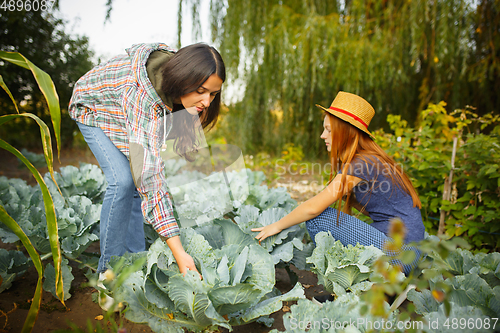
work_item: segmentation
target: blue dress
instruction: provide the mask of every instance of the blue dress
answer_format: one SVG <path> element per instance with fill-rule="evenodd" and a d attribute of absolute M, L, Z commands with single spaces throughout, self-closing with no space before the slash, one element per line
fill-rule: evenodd
<path fill-rule="evenodd" d="M 376 157 L 371 158 L 377 163 L 368 163 L 359 157 L 355 157 L 346 173 L 363 180 L 353 188 L 352 193 L 360 204 L 365 208 L 373 222 L 369 224 L 360 220 L 353 216 L 341 212 L 339 224 L 337 221 L 338 210 L 329 207 L 318 216 L 306 222 L 306 227 L 313 241 L 316 234 L 321 231 L 330 232 L 335 239 L 341 241 L 344 246 L 360 244 L 366 246 L 372 245 L 383 250 L 384 243 L 390 239 L 387 237 L 390 220 L 394 218 L 400 218 L 405 225 L 407 232 L 405 239 L 405 243 L 417 242 L 423 239 L 425 230 L 422 220 L 420 209 L 414 206 L 411 196 L 394 184 L 389 176 L 392 172 L 390 167 L 384 168 L 381 162 Z M 403 265 L 404 272 L 408 274 L 420 255 L 416 249 L 417 258 L 412 266 Z"/>

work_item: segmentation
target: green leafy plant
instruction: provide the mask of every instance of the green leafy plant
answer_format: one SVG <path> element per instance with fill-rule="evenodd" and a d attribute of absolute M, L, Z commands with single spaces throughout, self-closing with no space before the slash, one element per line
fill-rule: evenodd
<path fill-rule="evenodd" d="M 374 325 L 374 322 L 377 327 L 395 327 L 396 316 L 394 315 L 384 320 L 382 325 L 381 318 L 368 314 L 362 314 L 362 307 L 367 304 L 357 295 L 350 293 L 339 297 L 332 302 L 326 301 L 321 307 L 309 300 L 300 300 L 294 305 L 290 306 L 290 312 L 285 314 L 283 317 L 284 332 L 297 333 L 306 331 L 311 333 L 330 332 L 347 332 L 351 333 L 370 332 Z M 389 309 L 389 303 L 385 303 L 377 305 Z M 276 333 L 281 332 L 275 328 L 269 333 Z"/>
<path fill-rule="evenodd" d="M 400 267 L 386 264 L 395 257 L 381 256 L 374 265 L 375 272 L 380 276 L 373 279 L 375 284 L 360 296 L 364 304 L 360 315 L 370 314 L 380 318 L 392 318 L 395 314 L 399 322 L 411 321 L 422 323 L 420 326 L 401 329 L 397 331 L 412 332 L 433 331 L 446 332 L 453 327 L 468 332 L 494 331 L 493 325 L 486 327 L 467 324 L 480 318 L 482 324 L 486 318 L 490 322 L 499 315 L 500 303 L 498 272 L 500 261 L 500 253 L 495 253 L 474 255 L 466 249 L 470 246 L 458 236 L 446 241 L 443 237 L 430 236 L 413 245 L 421 251 L 422 256 L 413 272 L 405 279 L 398 281 L 393 278 L 400 271 Z M 404 250 L 401 243 L 393 242 L 390 249 L 398 254 L 396 258 L 407 264 L 414 260 L 408 254 L 410 250 Z M 404 239 L 405 228 L 391 228 L 390 239 Z M 389 296 L 398 297 L 389 309 L 378 306 L 381 302 L 386 302 Z M 439 327 L 432 326 L 439 321 Z M 392 220 L 391 224 L 398 223 Z M 406 299 L 406 304 L 401 306 Z"/>
<path fill-rule="evenodd" d="M 94 204 L 100 204 L 103 202 L 105 190 L 107 185 L 104 174 L 100 168 L 96 165 L 88 163 L 80 163 L 79 168 L 71 165 L 59 168 L 59 172 L 54 173 L 55 183 L 51 178 L 49 174 L 45 174 L 44 178 L 48 186 L 52 193 L 62 193 L 63 198 L 69 198 L 76 195 L 86 197 Z"/>
<path fill-rule="evenodd" d="M 120 288 L 127 278 L 134 272 L 140 269 L 144 264 L 147 258 L 142 254 L 130 254 L 126 257 L 113 257 L 112 261 L 115 271 L 109 269 L 106 273 L 107 278 L 103 281 L 105 288 L 97 285 L 98 273 L 88 271 L 86 275 L 89 281 L 86 285 L 91 286 L 100 291 L 93 294 L 99 296 L 100 293 L 113 294 L 116 290 Z M 117 308 L 119 313 L 119 321 L 116 322 L 114 312 L 115 304 L 112 304 L 107 312 L 105 312 L 102 318 L 102 322 L 96 322 L 95 326 L 89 318 L 87 324 L 86 330 L 78 328 L 74 323 L 68 322 L 69 329 L 65 329 L 54 331 L 55 333 L 76 332 L 82 333 L 87 332 L 89 333 L 94 332 L 109 332 L 126 333 L 127 331 L 123 326 L 123 312 L 128 310 L 121 304 L 117 304 Z"/>
<path fill-rule="evenodd" d="M 442 292 L 446 294 L 446 298 L 449 303 L 451 308 L 456 307 L 472 307 L 479 310 L 482 316 L 487 316 L 491 318 L 498 318 L 500 315 L 500 253 L 495 252 L 487 254 L 481 253 L 474 255 L 470 251 L 462 249 L 458 249 L 450 253 L 444 259 L 436 253 L 429 254 L 434 263 L 428 269 L 440 268 L 444 267 L 448 275 L 438 274 L 429 280 L 429 289 L 424 289 L 420 291 L 411 290 L 407 298 L 415 304 L 415 311 L 422 315 L 427 315 L 433 312 L 438 312 L 442 302 L 439 298 L 433 296 Z"/>
<path fill-rule="evenodd" d="M 233 217 L 241 205 L 249 205 L 254 206 L 261 211 L 276 207 L 282 208 L 289 211 L 296 206 L 296 201 L 291 198 L 284 188 L 269 188 L 262 184 L 266 178 L 263 172 L 248 169 L 226 172 L 225 176 L 230 186 L 232 199 L 224 201 L 220 199 L 227 196 L 228 189 L 226 184 L 221 182 L 215 173 L 207 174 L 197 171 L 187 171 L 177 172 L 184 164 L 171 160 L 166 162 L 166 171 L 171 175 L 167 179 L 171 192 L 175 199 L 175 210 L 185 218 L 193 220 L 197 226 L 225 215 Z"/>
<path fill-rule="evenodd" d="M 60 172 L 54 172 L 54 177 L 61 185 L 59 189 L 48 172 L 44 178 L 52 198 L 58 225 L 58 237 L 63 256 L 68 259 L 75 260 L 80 263 L 87 263 L 96 257 L 82 257 L 83 252 L 94 242 L 99 239 L 98 230 L 102 198 L 106 184 L 103 174 L 97 166 L 89 164 L 82 164 L 79 168 L 68 166 L 60 168 Z M 0 177 L 0 202 L 11 217 L 15 219 L 37 250 L 45 257 L 51 256 L 49 237 L 40 186 L 32 187 L 22 180 Z M 68 261 L 64 257 L 61 263 L 64 286 L 64 300 L 70 298 L 69 290 L 73 276 Z M 44 284 L 44 289 L 51 292 L 57 297 L 54 287 L 55 273 L 53 266 L 48 264 L 45 274 L 46 280 Z M 0 237 L 4 243 L 15 243 L 20 239 L 9 229 L 0 224 Z M 92 202 L 91 197 L 96 202 Z"/>
<path fill-rule="evenodd" d="M 410 251 L 404 249 L 398 239 L 404 239 L 405 229 L 397 226 L 392 228 L 390 236 L 394 241 L 386 248 L 395 252 L 393 256 L 383 255 L 380 250 L 368 252 L 369 247 L 345 247 L 326 233 L 321 233 L 316 237 L 317 247 L 312 255 L 308 260 L 314 263 L 313 271 L 318 274 L 318 282 L 324 284 L 327 290 L 335 294 L 334 302 L 326 301 L 322 307 L 307 300 L 299 300 L 296 305 L 291 306 L 291 312 L 284 315 L 283 320 L 286 332 L 322 332 L 333 329 L 348 332 L 366 332 L 376 328 L 383 332 L 448 332 L 452 330 L 460 332 L 492 332 L 499 329 L 495 319 L 499 317 L 500 303 L 500 254 L 495 252 L 487 254 L 482 253 L 474 254 L 467 250 L 468 244 L 458 236 L 448 241 L 433 235 L 414 245 L 421 251 L 422 257 L 414 271 L 406 278 L 402 277 L 401 268 L 397 265 L 388 265 L 391 260 L 397 259 L 407 264 L 413 261 L 414 257 L 409 255 Z M 357 282 L 367 277 L 366 268 L 370 269 L 370 279 L 363 282 Z M 394 304 L 389 304 L 389 297 L 395 298 Z"/>
<path fill-rule="evenodd" d="M 297 206 L 297 202 L 291 198 L 289 193 L 287 193 L 286 188 L 281 187 L 269 188 L 266 184 L 262 184 L 266 181 L 266 175 L 261 171 L 249 171 L 248 174 L 249 193 L 244 203 L 246 205 L 251 205 L 257 207 L 261 212 L 271 208 L 282 208 L 288 212 Z"/>
<path fill-rule="evenodd" d="M 34 167 L 39 168 L 46 167 L 46 162 L 44 154 L 39 154 L 31 152 L 24 148 L 22 150 L 21 148 L 21 153 L 32 163 Z M 23 162 L 19 160 L 19 168 L 25 167 Z"/>
<path fill-rule="evenodd" d="M 189 218 L 196 221 L 196 224 L 201 225 L 222 216 L 230 218 L 248 235 L 255 236 L 251 229 L 275 222 L 291 211 L 296 205 L 296 201 L 291 198 L 285 188 L 269 188 L 263 184 L 266 178 L 263 172 L 244 169 L 238 172 L 234 171 L 225 173 L 232 190 L 232 201 L 222 205 L 220 198 L 224 196 L 227 191 L 226 185 L 219 182 L 212 182 L 211 177 L 197 171 L 186 171 L 176 174 L 181 169 L 185 164 L 172 159 L 166 162 L 166 173 L 176 175 L 169 177 L 168 181 L 174 197 L 183 199 L 178 201 L 174 199 L 176 212 L 185 218 Z M 262 244 L 272 256 L 274 264 L 286 269 L 289 274 L 293 284 L 299 279 L 289 268 L 290 262 L 300 269 L 305 269 L 306 265 L 305 258 L 311 254 L 313 244 L 304 244 L 306 229 L 297 226 L 281 231 L 278 235 L 266 239 Z M 188 184 L 181 187 L 176 186 L 179 184 Z M 156 239 L 154 234 L 149 238 Z"/>
<path fill-rule="evenodd" d="M 489 114 L 480 117 L 469 108 L 448 113 L 444 102 L 437 104 L 430 104 L 426 110 L 422 111 L 419 128 L 409 128 L 407 122 L 396 115 L 389 115 L 387 119 L 394 133 L 390 134 L 380 130 L 376 132 L 376 142 L 389 153 L 411 178 L 422 202 L 422 214 L 426 230 L 431 234 L 437 233 L 441 213 L 444 212 L 444 230 L 448 237 L 461 235 L 477 251 L 499 250 L 500 246 L 498 215 L 500 217 L 500 171 L 498 163 L 500 159 L 500 116 Z M 453 168 L 451 164 L 453 145 L 453 138 L 457 138 L 456 156 Z M 449 191 L 445 188 L 445 181 L 449 180 L 450 171 L 454 171 Z M 443 199 L 443 193 L 446 189 L 449 193 L 449 199 Z"/>
<path fill-rule="evenodd" d="M 221 182 L 221 178 L 219 173 L 206 174 L 198 171 L 184 171 L 176 175 L 167 178 L 168 185 L 174 199 L 176 212 L 185 220 L 193 221 L 195 225 L 199 225 L 221 217 L 243 203 L 248 195 L 244 189 L 249 188 L 246 184 L 246 178 L 247 170 L 244 169 L 238 172 L 234 171 L 224 173 L 231 188 L 231 198 L 228 194 L 228 187 L 225 182 Z M 220 198 L 226 198 L 226 201 Z"/>
<path fill-rule="evenodd" d="M 170 250 L 162 239 L 156 240 L 145 255 L 148 257 L 146 265 L 126 279 L 121 288 L 113 295 L 117 300 L 125 303 L 128 309 L 124 317 L 133 322 L 147 323 L 155 332 L 184 332 L 184 328 L 193 331 L 200 331 L 224 327 L 228 329 L 235 325 L 241 325 L 258 320 L 270 325 L 272 321 L 266 316 L 282 308 L 282 301 L 289 301 L 304 298 L 303 288 L 298 284 L 289 292 L 281 296 L 275 287 L 275 270 L 272 258 L 263 247 L 259 246 L 254 238 L 242 232 L 233 222 L 226 220 L 219 220 L 193 229 L 181 229 L 181 242 L 186 245 L 186 252 L 192 256 L 203 279 L 190 270 L 185 276 L 181 275 Z M 115 270 L 111 262 L 111 269 Z"/>
<path fill-rule="evenodd" d="M 286 229 L 275 235 L 267 238 L 260 243 L 271 255 L 273 259 L 273 263 L 279 268 L 284 268 L 287 272 L 290 278 L 291 283 L 294 284 L 298 281 L 298 277 L 295 272 L 290 269 L 290 263 L 300 270 L 305 270 L 308 266 L 305 259 L 311 254 L 315 245 L 311 242 L 307 243 L 306 238 L 306 229 L 302 226 L 297 225 Z M 243 232 L 254 237 L 257 233 L 250 230 L 253 228 L 259 228 L 274 223 L 291 211 L 280 207 L 270 208 L 261 212 L 256 206 L 248 205 L 242 205 L 236 212 L 234 220 Z"/>
<path fill-rule="evenodd" d="M 9 288 L 17 276 L 22 276 L 31 263 L 21 251 L 0 249 L 0 293 Z"/>
<path fill-rule="evenodd" d="M 64 305 L 64 296 L 61 265 L 62 259 L 58 239 L 57 222 L 53 203 L 49 192 L 42 177 L 36 168 L 15 148 L 0 138 L 0 147 L 12 153 L 26 165 L 37 181 L 41 189 L 49 234 L 49 242 L 55 270 L 55 288 L 57 297 Z M 8 61 L 26 69 L 31 70 L 47 102 L 53 125 L 58 151 L 60 147 L 60 121 L 61 117 L 58 98 L 54 85 L 49 75 L 44 72 L 19 53 L 0 51 L 0 59 Z M 34 325 L 40 308 L 42 287 L 43 269 L 39 255 L 24 232 L 15 221 L 10 217 L 2 206 L 0 210 L 0 220 L 15 233 L 27 250 L 37 270 L 39 277 L 33 301 L 23 328 L 23 332 L 30 332 Z M 4 115 L 0 117 L 0 124 L 19 118 L 30 118 L 36 121 L 40 128 L 42 144 L 47 166 L 53 174 L 53 159 L 50 132 L 46 124 L 35 115 L 27 113 L 20 113 L 9 89 L 0 76 L 0 85 L 7 93 L 16 107 L 17 114 Z"/>
<path fill-rule="evenodd" d="M 500 135 L 469 134 L 465 137 L 465 141 L 461 146 L 458 153 L 463 160 L 455 169 L 454 188 L 455 195 L 448 201 L 443 203 L 442 209 L 449 213 L 446 222 L 446 231 L 448 235 L 455 235 L 465 237 L 476 249 L 500 249 L 500 225 L 499 221 L 500 207 Z"/>

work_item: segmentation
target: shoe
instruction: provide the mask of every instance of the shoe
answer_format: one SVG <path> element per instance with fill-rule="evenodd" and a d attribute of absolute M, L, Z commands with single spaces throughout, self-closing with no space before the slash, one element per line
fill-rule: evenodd
<path fill-rule="evenodd" d="M 323 304 L 327 301 L 332 302 L 336 299 L 335 298 L 333 294 L 326 294 L 324 295 L 315 296 L 312 298 L 312 302 L 317 305 L 321 307 L 323 306 Z"/>
<path fill-rule="evenodd" d="M 107 312 L 115 303 L 115 302 L 114 298 L 106 294 L 103 290 L 99 290 L 98 299 L 98 303 L 101 308 L 102 309 Z M 99 272 L 99 277 L 96 285 L 100 288 L 106 290 L 106 288 L 103 283 L 106 279 L 105 273 L 101 272 L 100 274 Z M 116 304 L 113 310 L 113 312 L 118 312 L 119 310 L 119 304 Z"/>
<path fill-rule="evenodd" d="M 395 310 L 407 299 L 407 295 L 409 291 L 416 288 L 416 285 L 410 284 L 409 284 L 405 290 L 395 299 L 390 308 L 390 310 L 391 312 Z"/>

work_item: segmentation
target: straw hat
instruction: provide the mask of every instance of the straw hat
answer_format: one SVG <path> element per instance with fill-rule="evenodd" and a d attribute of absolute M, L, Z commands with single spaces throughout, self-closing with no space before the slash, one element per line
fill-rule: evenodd
<path fill-rule="evenodd" d="M 316 105 L 325 111 L 347 122 L 373 137 L 371 133 L 368 131 L 368 127 L 375 113 L 374 108 L 364 99 L 354 94 L 341 91 L 337 94 L 329 109 L 317 104 Z"/>

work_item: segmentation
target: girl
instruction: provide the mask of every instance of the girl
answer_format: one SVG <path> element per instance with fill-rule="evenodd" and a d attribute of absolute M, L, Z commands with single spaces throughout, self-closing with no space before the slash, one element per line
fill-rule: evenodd
<path fill-rule="evenodd" d="M 126 54 L 115 57 L 106 63 L 97 66 L 85 75 L 76 83 L 69 107 L 70 116 L 75 120 L 104 173 L 108 183 L 102 208 L 100 224 L 100 247 L 101 253 L 98 268 L 101 278 L 111 256 L 119 256 L 127 252 L 145 251 L 144 219 L 151 224 L 172 251 L 181 273 L 185 273 L 187 269 L 197 271 L 192 257 L 185 252 L 179 237 L 179 228 L 174 216 L 170 196 L 167 190 L 160 151 L 167 138 L 175 138 L 174 148 L 178 154 L 183 155 L 196 148 L 194 116 L 202 127 L 213 127 L 217 120 L 220 106 L 220 93 L 222 84 L 225 80 L 225 66 L 217 50 L 205 44 L 193 44 L 175 52 L 163 43 L 133 45 Z M 191 120 L 172 124 L 170 115 L 181 113 L 187 109 L 188 115 L 194 115 Z"/>
<path fill-rule="evenodd" d="M 400 218 L 407 228 L 405 243 L 422 240 L 424 236 L 424 228 L 420 212 L 421 202 L 407 175 L 403 171 L 372 139 L 368 126 L 375 112 L 372 106 L 362 98 L 351 93 L 339 92 L 329 109 L 316 105 L 325 111 L 323 124 L 324 130 L 321 136 L 325 143 L 331 159 L 332 171 L 337 173 L 324 190 L 299 206 L 280 220 L 265 227 L 252 229 L 259 232 L 255 238 L 262 240 L 292 226 L 305 221 L 307 229 L 313 241 L 319 231 L 329 231 L 336 240 L 340 240 L 345 246 L 349 244 L 373 245 L 381 249 L 387 240 L 389 221 L 394 218 Z M 373 221 L 370 225 L 350 215 L 351 207 L 355 207 L 362 213 L 369 216 Z M 403 265 L 404 272 L 408 273 L 411 267 Z M 328 207 L 336 202 L 339 210 Z"/>

